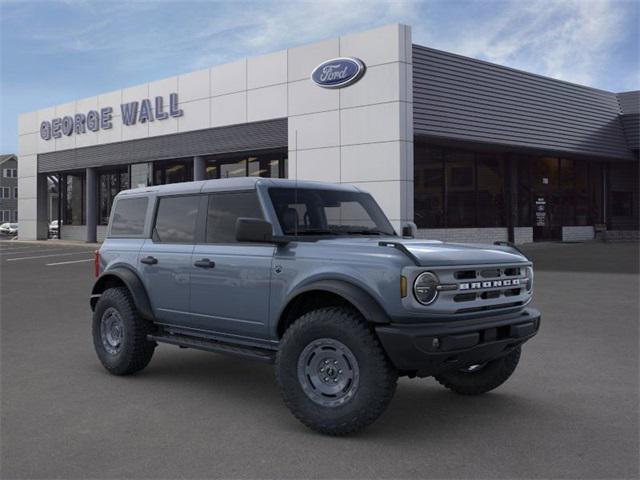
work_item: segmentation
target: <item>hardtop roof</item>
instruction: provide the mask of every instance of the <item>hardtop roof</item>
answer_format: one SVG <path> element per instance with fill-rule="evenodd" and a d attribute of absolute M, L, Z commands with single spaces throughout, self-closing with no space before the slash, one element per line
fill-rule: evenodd
<path fill-rule="evenodd" d="M 153 194 L 164 196 L 169 195 L 207 193 L 255 189 L 257 185 L 264 185 L 268 187 L 283 187 L 307 189 L 318 188 L 333 190 L 352 191 L 361 191 L 356 187 L 349 184 L 339 184 L 324 182 L 304 180 L 264 178 L 258 177 L 238 177 L 236 178 L 220 179 L 186 182 L 163 185 L 136 188 L 120 192 L 118 196 Z"/>

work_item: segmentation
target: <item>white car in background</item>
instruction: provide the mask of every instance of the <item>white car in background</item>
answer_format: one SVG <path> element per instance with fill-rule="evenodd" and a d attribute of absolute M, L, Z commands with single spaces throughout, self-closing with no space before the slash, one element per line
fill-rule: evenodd
<path fill-rule="evenodd" d="M 12 236 L 17 235 L 18 231 L 18 224 L 16 223 L 3 223 L 0 227 L 0 234 L 10 235 Z"/>

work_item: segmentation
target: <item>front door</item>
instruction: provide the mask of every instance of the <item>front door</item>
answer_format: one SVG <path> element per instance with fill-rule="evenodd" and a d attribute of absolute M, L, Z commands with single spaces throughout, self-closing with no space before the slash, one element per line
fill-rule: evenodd
<path fill-rule="evenodd" d="M 196 245 L 192 255 L 191 284 L 191 327 L 236 339 L 266 339 L 268 335 L 268 320 L 270 287 L 272 264 L 275 247 L 271 244 L 238 244 L 235 239 L 235 224 L 238 217 L 263 218 L 256 191 L 214 193 L 209 195 L 206 222 L 205 243 Z"/>
<path fill-rule="evenodd" d="M 559 186 L 559 159 L 551 157 L 545 157 L 536 159 L 532 169 L 532 183 L 533 227 L 533 237 L 534 241 L 555 241 L 561 239 L 561 198 Z"/>
<path fill-rule="evenodd" d="M 200 195 L 163 197 L 159 199 L 152 239 L 146 239 L 138 258 L 139 266 L 154 315 L 159 323 L 175 325 L 186 325 L 190 318 L 189 310 L 191 263 L 196 231 L 196 224 Z"/>

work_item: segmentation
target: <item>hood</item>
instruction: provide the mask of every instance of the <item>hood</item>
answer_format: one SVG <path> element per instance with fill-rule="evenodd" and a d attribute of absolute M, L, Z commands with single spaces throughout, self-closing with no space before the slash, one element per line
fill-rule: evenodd
<path fill-rule="evenodd" d="M 489 264 L 503 264 L 528 262 L 527 258 L 515 249 L 508 246 L 485 244 L 469 244 L 447 243 L 432 241 L 428 241 L 401 239 L 401 243 L 419 260 L 422 266 L 470 265 Z"/>
<path fill-rule="evenodd" d="M 467 265 L 510 264 L 528 262 L 527 258 L 515 249 L 509 246 L 486 244 L 470 244 L 444 243 L 439 241 L 407 239 L 398 237 L 341 237 L 320 241 L 324 243 L 331 243 L 333 247 L 353 247 L 390 248 L 378 246 L 379 242 L 393 242 L 403 245 L 419 262 L 421 266 L 450 266 Z"/>

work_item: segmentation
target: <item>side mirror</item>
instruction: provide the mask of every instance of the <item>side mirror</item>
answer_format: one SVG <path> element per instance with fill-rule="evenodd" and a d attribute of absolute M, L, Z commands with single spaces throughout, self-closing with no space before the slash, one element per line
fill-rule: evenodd
<path fill-rule="evenodd" d="M 254 218 L 247 218 L 239 217 L 236 222 L 236 240 L 239 242 L 251 242 L 268 243 L 273 242 L 273 231 L 271 223 L 262 219 Z"/>

